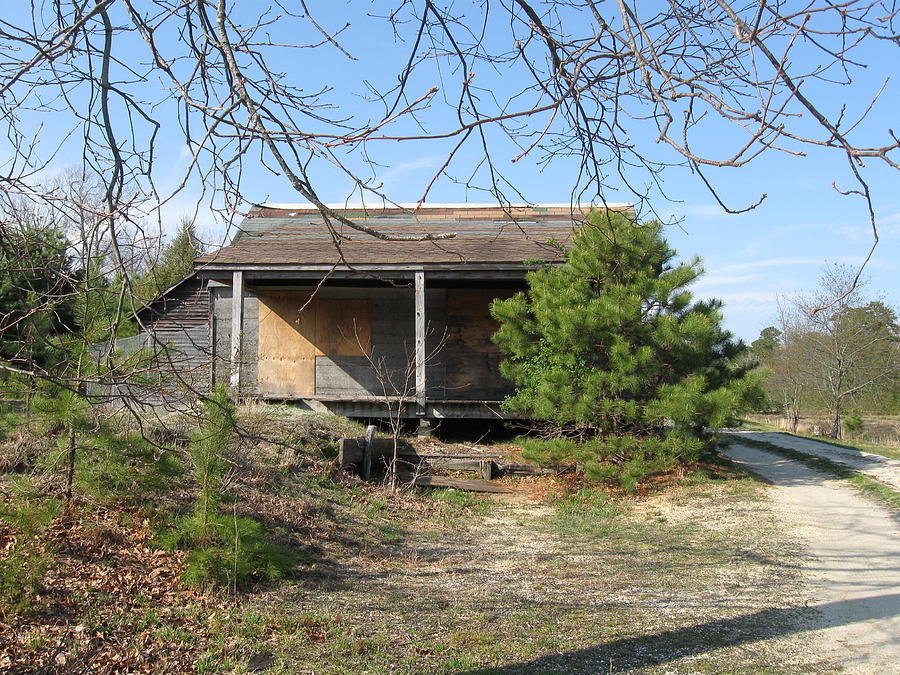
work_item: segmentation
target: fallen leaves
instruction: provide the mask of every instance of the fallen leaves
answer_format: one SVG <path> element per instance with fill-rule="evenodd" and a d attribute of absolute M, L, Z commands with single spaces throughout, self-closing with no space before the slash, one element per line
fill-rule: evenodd
<path fill-rule="evenodd" d="M 38 672 L 63 673 L 88 670 L 95 673 L 180 671 L 192 669 L 196 657 L 194 644 L 166 639 L 166 630 L 182 627 L 190 634 L 200 636 L 206 631 L 196 612 L 184 612 L 185 606 L 203 607 L 212 600 L 180 586 L 179 578 L 183 568 L 183 553 L 161 551 L 153 546 L 151 525 L 138 509 L 94 509 L 92 513 L 76 507 L 66 512 L 49 526 L 40 544 L 55 554 L 31 611 L 0 624 L 0 671 L 12 673 Z M 4 544 L 15 538 L 5 532 Z"/>

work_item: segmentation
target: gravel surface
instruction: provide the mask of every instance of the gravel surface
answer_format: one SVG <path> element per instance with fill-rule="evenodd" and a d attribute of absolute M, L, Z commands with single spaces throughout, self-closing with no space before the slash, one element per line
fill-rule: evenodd
<path fill-rule="evenodd" d="M 728 430 L 729 434 L 744 436 L 753 440 L 769 442 L 797 451 L 831 460 L 867 475 L 896 489 L 900 489 L 900 461 L 874 454 L 853 449 L 836 446 L 832 444 L 776 432 L 750 432 L 739 430 Z"/>
<path fill-rule="evenodd" d="M 840 480 L 832 479 L 801 464 L 736 442 L 724 453 L 740 465 L 773 483 L 770 496 L 785 529 L 807 545 L 813 557 L 805 562 L 809 608 L 817 610 L 809 624 L 808 633 L 818 641 L 824 658 L 843 665 L 847 673 L 900 673 L 900 524 L 895 514 L 866 500 Z M 842 461 L 831 455 L 843 454 L 842 450 L 823 444 L 778 434 L 749 434 L 750 437 L 777 443 L 799 450 L 801 444 L 818 454 L 822 447 L 829 449 L 828 459 Z M 886 465 L 900 463 L 878 457 Z M 896 467 L 879 467 L 881 472 L 889 468 L 900 475 Z M 782 438 L 790 439 L 791 445 L 782 442 Z"/>

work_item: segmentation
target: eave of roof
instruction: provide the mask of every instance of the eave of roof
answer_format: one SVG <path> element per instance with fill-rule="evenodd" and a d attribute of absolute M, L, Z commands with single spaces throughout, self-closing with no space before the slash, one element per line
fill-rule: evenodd
<path fill-rule="evenodd" d="M 437 240 L 382 240 L 339 223 L 326 227 L 321 213 L 311 205 L 259 205 L 242 223 L 244 234 L 230 245 L 198 259 L 197 269 L 306 269 L 327 268 L 358 269 L 364 266 L 382 269 L 398 269 L 403 266 L 488 265 L 521 267 L 525 261 L 561 262 L 574 228 L 581 220 L 569 204 L 496 206 L 480 204 L 452 205 L 423 205 L 411 211 L 402 207 L 369 208 L 363 213 L 354 213 L 354 205 L 341 205 L 339 212 L 355 219 L 366 220 L 366 224 L 389 236 L 452 234 L 452 238 Z M 616 210 L 631 210 L 630 205 L 615 204 Z"/>

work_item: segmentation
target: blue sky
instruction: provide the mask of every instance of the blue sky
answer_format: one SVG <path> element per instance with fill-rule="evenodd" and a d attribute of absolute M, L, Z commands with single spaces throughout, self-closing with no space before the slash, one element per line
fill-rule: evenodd
<path fill-rule="evenodd" d="M 726 326 L 748 342 L 774 320 L 777 296 L 813 289 L 821 269 L 827 263 L 861 264 L 872 241 L 864 204 L 858 198 L 839 195 L 832 186 L 852 187 L 845 157 L 819 149 L 802 157 L 771 151 L 744 168 L 709 170 L 708 175 L 730 206 L 739 208 L 755 202 L 763 192 L 769 195 L 760 207 L 743 215 L 727 215 L 700 180 L 683 167 L 671 167 L 661 175 L 667 199 L 657 193 L 651 202 L 656 214 L 674 223 L 666 229 L 670 242 L 685 257 L 702 256 L 707 274 L 694 286 L 698 297 L 717 297 L 725 301 Z M 272 64 L 286 73 L 287 80 L 309 92 L 329 86 L 336 113 L 377 119 L 379 106 L 365 100 L 364 78 L 382 89 L 390 85 L 408 52 L 387 32 L 372 29 L 380 22 L 368 16 L 385 6 L 385 2 L 309 3 L 320 23 L 331 31 L 349 23 L 340 40 L 356 60 L 348 59 L 329 46 L 312 50 L 281 49 Z M 867 271 L 870 292 L 896 304 L 900 298 L 900 173 L 872 161 L 866 168 L 879 221 L 880 245 Z M 380 165 L 374 169 L 353 158 L 353 165 L 379 182 L 396 202 L 415 202 L 456 139 L 415 143 L 376 142 L 370 148 Z M 503 137 L 492 134 L 492 157 L 531 203 L 557 203 L 569 200 L 577 165 L 564 157 L 544 166 L 537 151 L 513 164 L 521 149 Z M 829 116 L 836 115 L 845 102 L 851 114 L 860 113 L 899 59 L 884 47 L 864 53 L 865 68 L 853 72 L 851 83 L 824 88 L 809 86 Z M 176 122 L 174 109 L 163 104 L 155 112 L 166 122 L 161 130 L 154 178 L 164 193 L 178 182 L 190 156 Z M 161 208 L 162 227 L 170 230 L 182 214 L 198 211 L 199 225 L 214 240 L 223 241 L 226 228 L 209 210 L 197 180 Z M 242 173 L 241 194 L 247 202 L 302 202 L 283 177 L 275 176 L 249 156 Z M 479 161 L 474 148 L 463 153 L 451 169 L 451 179 L 439 183 L 429 195 L 428 202 L 486 202 L 490 196 L 459 184 Z M 883 142 L 886 128 L 897 125 L 899 78 L 887 88 L 859 134 L 874 133 Z M 319 195 L 326 202 L 356 201 L 347 180 L 325 162 L 312 166 Z M 710 124 L 699 144 L 712 152 L 726 154 L 741 138 L 720 124 Z M 635 121 L 629 129 L 635 145 L 663 162 L 678 158 L 655 142 L 653 130 Z M 481 65 L 473 81 L 485 97 L 506 91 L 517 83 Z M 431 132 L 451 123 L 451 114 L 441 100 L 452 89 L 443 87 L 422 119 Z M 270 28 L 275 40 L 294 43 L 315 42 L 313 31 L 280 21 Z M 117 38 L 116 54 L 125 64 L 148 61 L 139 44 L 124 36 Z M 442 86 L 451 73 L 428 71 L 410 81 L 410 95 L 424 94 L 431 86 Z M 73 164 L 79 155 L 77 134 L 68 138 L 45 173 Z M 47 152 L 68 127 L 36 118 L 32 121 Z M 166 84 L 154 79 L 133 85 L 146 99 L 161 95 Z M 631 201 L 631 196 L 611 176 L 605 198 L 610 201 Z M 509 50 L 508 34 L 498 29 L 487 31 L 486 43 Z M 17 8 L 3 7 L 0 17 L 16 19 Z M 529 124 L 540 129 L 545 120 L 535 118 Z"/>

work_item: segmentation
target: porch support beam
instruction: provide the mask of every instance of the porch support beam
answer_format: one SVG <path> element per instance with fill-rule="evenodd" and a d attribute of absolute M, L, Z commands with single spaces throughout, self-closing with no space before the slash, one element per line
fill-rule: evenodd
<path fill-rule="evenodd" d="M 232 278 L 231 321 L 231 347 L 230 351 L 231 363 L 230 385 L 234 391 L 235 398 L 237 397 L 241 381 L 241 371 L 240 364 L 242 353 L 243 321 L 244 315 L 244 271 L 233 271 Z"/>
<path fill-rule="evenodd" d="M 426 387 L 425 364 L 426 360 L 425 311 L 425 276 L 424 271 L 416 271 L 414 275 L 415 285 L 415 386 L 416 414 L 420 416 L 425 416 Z"/>

